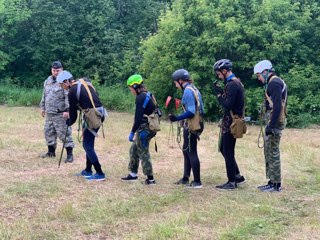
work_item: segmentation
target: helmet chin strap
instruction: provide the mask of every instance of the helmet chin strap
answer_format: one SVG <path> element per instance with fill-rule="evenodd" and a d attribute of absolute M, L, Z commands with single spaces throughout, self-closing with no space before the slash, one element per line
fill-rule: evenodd
<path fill-rule="evenodd" d="M 266 74 L 261 73 L 263 74 L 261 74 L 265 81 L 265 84 L 267 84 L 267 81 L 270 70 L 268 69 Z"/>

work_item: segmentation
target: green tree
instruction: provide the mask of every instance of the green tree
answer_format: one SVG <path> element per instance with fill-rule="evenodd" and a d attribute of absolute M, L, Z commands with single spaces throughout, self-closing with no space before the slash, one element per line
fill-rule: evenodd
<path fill-rule="evenodd" d="M 172 10 L 168 10 L 165 15 L 160 16 L 158 33 L 151 36 L 142 44 L 143 61 L 140 67 L 142 72 L 146 75 L 151 87 L 162 97 L 161 102 L 174 90 L 170 82 L 170 75 L 175 69 L 183 67 L 190 71 L 196 83 L 203 92 L 207 114 L 209 118 L 214 119 L 219 116 L 217 104 L 211 90 L 213 74 L 212 67 L 215 61 L 221 58 L 230 58 L 234 64 L 234 71 L 242 80 L 247 90 L 248 99 L 247 114 L 257 118 L 257 108 L 263 98 L 262 90 L 260 96 L 256 96 L 256 81 L 253 76 L 253 67 L 259 60 L 270 59 L 275 66 L 278 73 L 284 74 L 297 65 L 306 66 L 310 63 L 319 64 L 319 50 L 314 48 L 318 39 L 311 34 L 315 31 L 319 38 L 319 2 L 314 0 L 304 1 L 276 0 L 250 0 L 246 1 L 238 0 L 176 0 L 172 5 Z M 295 91 L 289 93 L 294 95 Z"/>

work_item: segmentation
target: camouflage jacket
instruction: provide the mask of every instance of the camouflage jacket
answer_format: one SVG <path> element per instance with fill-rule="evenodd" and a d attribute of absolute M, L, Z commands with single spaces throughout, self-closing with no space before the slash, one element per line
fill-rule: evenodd
<path fill-rule="evenodd" d="M 52 77 L 53 76 L 49 76 L 45 81 L 44 83 L 44 87 L 41 101 L 39 105 L 40 105 L 41 110 L 46 111 L 44 112 L 49 113 L 54 114 L 59 113 L 70 110 L 69 109 L 68 95 L 68 91 L 64 90 Z"/>

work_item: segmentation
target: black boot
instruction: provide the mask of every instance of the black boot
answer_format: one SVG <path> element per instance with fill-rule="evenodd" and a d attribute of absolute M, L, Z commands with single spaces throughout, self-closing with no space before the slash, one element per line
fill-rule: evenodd
<path fill-rule="evenodd" d="M 43 158 L 51 158 L 56 157 L 55 153 L 55 149 L 54 145 L 48 145 L 48 152 L 40 156 Z"/>
<path fill-rule="evenodd" d="M 66 148 L 67 154 L 67 158 L 65 159 L 65 163 L 69 163 L 73 162 L 73 148 L 72 147 L 68 147 Z"/>

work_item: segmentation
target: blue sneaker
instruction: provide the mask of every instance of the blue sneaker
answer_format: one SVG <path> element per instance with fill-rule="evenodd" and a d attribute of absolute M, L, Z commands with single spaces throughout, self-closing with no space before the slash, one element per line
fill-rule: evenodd
<path fill-rule="evenodd" d="M 97 173 L 88 177 L 85 178 L 89 181 L 104 181 L 106 179 L 105 174 L 99 174 Z"/>
<path fill-rule="evenodd" d="M 92 171 L 88 172 L 90 171 L 82 170 L 81 172 L 76 174 L 76 176 L 80 176 L 79 177 L 81 176 L 87 178 L 91 176 L 92 176 Z"/>

